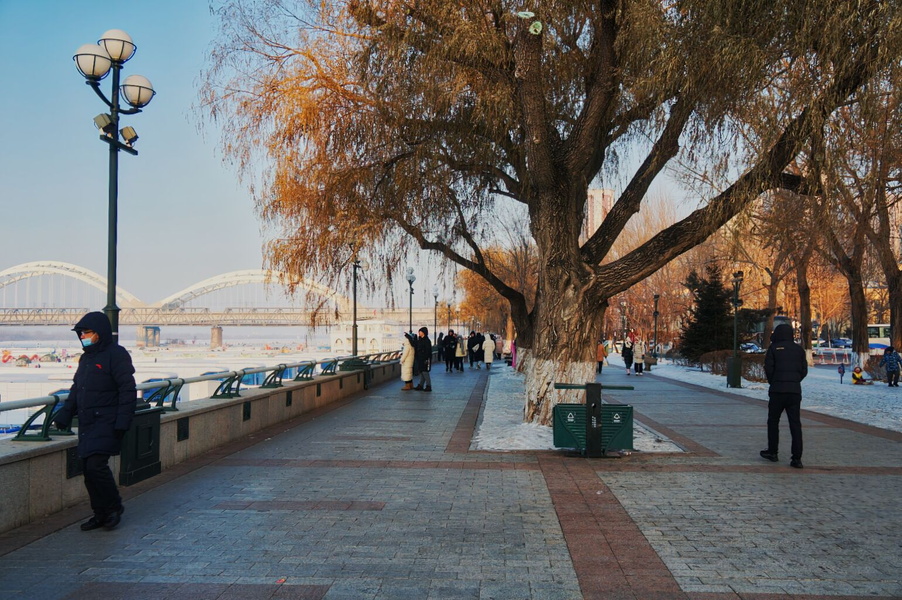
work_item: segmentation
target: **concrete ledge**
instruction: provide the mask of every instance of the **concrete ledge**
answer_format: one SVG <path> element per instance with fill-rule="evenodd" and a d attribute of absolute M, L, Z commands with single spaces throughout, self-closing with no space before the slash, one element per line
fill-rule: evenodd
<path fill-rule="evenodd" d="M 160 458 L 163 470 L 272 425 L 337 402 L 364 390 L 364 371 L 345 371 L 304 382 L 283 382 L 283 387 L 270 389 L 250 388 L 242 390 L 239 398 L 193 400 L 179 405 L 179 410 L 162 414 L 160 430 Z M 0 487 L 3 497 L 0 507 L 0 534 L 88 499 L 81 477 L 67 478 L 67 454 L 77 446 L 76 436 L 56 438 L 48 442 L 15 442 L 11 440 L 0 440 Z M 377 385 L 400 377 L 400 364 L 395 361 L 371 366 L 370 386 Z M 187 420 L 188 439 L 178 440 L 179 421 Z M 118 479 L 119 457 L 112 457 L 111 468 Z M 245 420 L 245 403 L 249 404 L 249 418 Z"/>

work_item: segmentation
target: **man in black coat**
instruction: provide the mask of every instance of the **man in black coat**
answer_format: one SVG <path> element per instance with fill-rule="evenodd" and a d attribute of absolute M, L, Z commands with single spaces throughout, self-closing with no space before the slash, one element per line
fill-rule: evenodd
<path fill-rule="evenodd" d="M 458 341 L 457 337 L 453 329 L 451 329 L 446 337 L 444 337 L 442 342 L 446 367 L 446 372 L 451 372 L 456 358 L 456 353 Z"/>
<path fill-rule="evenodd" d="M 414 389 L 419 391 L 432 392 L 430 372 L 433 348 L 432 343 L 428 335 L 428 327 L 421 327 L 418 331 L 418 337 L 415 348 L 414 368 L 414 372 L 419 374 L 419 380 L 418 384 Z"/>
<path fill-rule="evenodd" d="M 73 328 L 79 338 L 84 350 L 74 377 L 74 381 L 64 405 L 52 418 L 59 429 L 68 429 L 74 415 L 78 415 L 78 454 L 83 462 L 84 479 L 94 516 L 80 526 L 84 532 L 102 527 L 112 529 L 119 524 L 124 509 L 115 480 L 108 463 L 109 457 L 120 453 L 122 439 L 132 424 L 136 405 L 135 371 L 129 353 L 114 341 L 109 319 L 102 312 L 91 312 L 84 316 Z"/>
<path fill-rule="evenodd" d="M 764 366 L 769 385 L 769 397 L 767 427 L 768 437 L 768 448 L 760 452 L 761 457 L 774 462 L 778 462 L 779 424 L 782 413 L 786 412 L 792 440 L 790 467 L 803 468 L 801 460 L 803 447 L 800 414 L 800 406 L 802 398 L 801 381 L 806 377 L 808 369 L 807 358 L 804 349 L 793 341 L 793 330 L 789 324 L 779 324 L 771 335 L 771 342 L 765 357 Z"/>

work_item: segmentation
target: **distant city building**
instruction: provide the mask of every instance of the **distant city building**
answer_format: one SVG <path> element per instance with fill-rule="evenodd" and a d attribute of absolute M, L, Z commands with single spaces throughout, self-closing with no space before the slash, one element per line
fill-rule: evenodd
<path fill-rule="evenodd" d="M 609 189 L 589 188 L 586 206 L 586 213 L 581 232 L 579 242 L 581 244 L 585 243 L 596 231 L 612 208 L 614 201 L 614 191 Z"/>
<path fill-rule="evenodd" d="M 402 349 L 403 335 L 406 325 L 397 322 L 371 319 L 363 320 L 358 319 L 358 340 L 357 349 L 359 355 L 371 354 L 394 351 Z M 349 321 L 344 321 L 330 327 L 330 352 L 339 355 L 345 356 L 352 354 L 352 332 L 353 324 Z"/>

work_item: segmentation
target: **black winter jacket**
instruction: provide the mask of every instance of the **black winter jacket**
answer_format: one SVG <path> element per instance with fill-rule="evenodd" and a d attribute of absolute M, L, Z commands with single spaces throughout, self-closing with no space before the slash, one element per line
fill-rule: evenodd
<path fill-rule="evenodd" d="M 97 454 L 116 455 L 120 453 L 122 436 L 130 427 L 133 419 L 137 398 L 133 364 L 128 352 L 113 341 L 111 325 L 107 317 L 101 312 L 87 313 L 76 325 L 74 331 L 89 329 L 99 334 L 99 343 L 86 347 L 80 359 L 68 397 L 63 407 L 52 418 L 60 427 L 69 427 L 74 415 L 78 415 L 78 455 L 82 458 Z"/>
<path fill-rule="evenodd" d="M 791 325 L 783 323 L 777 326 L 771 337 L 771 343 L 766 354 L 764 364 L 766 376 L 770 385 L 769 392 L 776 393 L 792 393 L 801 394 L 801 381 L 806 377 L 808 369 L 807 358 L 804 349 L 793 341 L 793 333 Z"/>
<path fill-rule="evenodd" d="M 416 375 L 423 371 L 431 371 L 432 347 L 432 343 L 427 334 L 422 337 L 417 337 L 415 348 L 415 367 Z"/>

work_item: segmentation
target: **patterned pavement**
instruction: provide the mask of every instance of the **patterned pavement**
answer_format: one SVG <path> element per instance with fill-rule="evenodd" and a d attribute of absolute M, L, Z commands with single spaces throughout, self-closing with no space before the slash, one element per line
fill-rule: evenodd
<path fill-rule="evenodd" d="M 562 451 L 480 452 L 468 449 L 490 377 L 485 371 L 433 374 L 434 393 L 400 392 L 400 382 L 378 386 L 346 403 L 274 427 L 124 490 L 127 509 L 119 529 L 84 533 L 77 526 L 90 512 L 82 505 L 0 536 L 0 599 L 373 599 L 706 599 L 849 598 L 902 597 L 902 435 L 804 412 L 805 470 L 789 469 L 787 452 L 776 465 L 756 456 L 765 443 L 765 403 L 650 376 L 629 379 L 615 368 L 602 377 L 602 384 L 634 384 L 635 391 L 605 393 L 606 400 L 633 404 L 636 418 L 687 448 L 686 454 L 635 454 L 621 459 L 583 459 Z"/>

